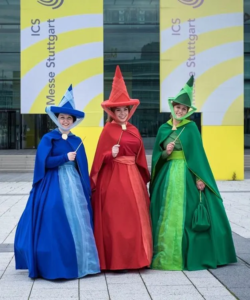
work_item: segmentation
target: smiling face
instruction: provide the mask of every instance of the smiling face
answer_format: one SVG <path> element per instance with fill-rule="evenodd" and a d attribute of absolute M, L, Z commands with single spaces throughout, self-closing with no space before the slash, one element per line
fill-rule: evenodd
<path fill-rule="evenodd" d="M 174 112 L 178 119 L 179 118 L 180 118 L 186 115 L 188 111 L 188 107 L 184 105 L 180 104 L 175 104 L 173 108 L 174 108 Z"/>
<path fill-rule="evenodd" d="M 116 107 L 114 110 L 114 113 L 118 121 L 122 124 L 124 124 L 126 121 L 128 117 L 129 111 L 128 107 L 124 106 L 120 107 Z"/>
<path fill-rule="evenodd" d="M 63 128 L 67 128 L 73 124 L 73 117 L 71 115 L 60 113 L 58 116 L 58 120 L 60 124 Z"/>

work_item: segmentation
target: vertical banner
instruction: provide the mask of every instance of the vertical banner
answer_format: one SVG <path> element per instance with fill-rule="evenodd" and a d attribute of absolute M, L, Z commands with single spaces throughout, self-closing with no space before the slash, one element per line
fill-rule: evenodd
<path fill-rule="evenodd" d="M 68 0 L 41 0 L 35 1 L 25 0 L 21 0 L 21 113 L 26 113 L 37 114 L 45 113 L 45 107 L 49 105 L 57 105 L 60 101 L 70 84 L 73 84 L 73 92 L 77 109 L 85 111 L 86 115 L 85 126 L 99 126 L 102 122 L 102 111 L 100 107 L 100 103 L 103 98 L 103 0 L 97 0 L 93 1 L 79 0 L 70 1 Z"/>
<path fill-rule="evenodd" d="M 221 125 L 223 124 L 242 125 L 243 97 L 244 80 L 243 75 L 243 1 L 211 0 L 207 1 L 201 0 L 161 0 L 160 24 L 161 36 L 160 70 L 161 90 L 161 111 L 168 111 L 168 106 L 167 101 L 168 97 L 175 96 L 191 75 L 195 75 L 194 101 L 199 111 L 203 113 L 203 125 Z M 238 112 L 230 109 L 237 100 Z"/>
<path fill-rule="evenodd" d="M 238 179 L 243 177 L 243 148 L 242 137 L 243 133 L 244 85 L 244 79 L 243 68 L 244 64 L 243 37 L 243 0 L 232 1 L 224 0 L 160 0 L 160 79 L 161 89 L 160 106 L 162 112 L 169 111 L 167 99 L 176 95 L 193 73 L 195 78 L 194 95 L 194 104 L 202 115 L 202 132 L 204 144 L 211 159 L 214 171 L 219 179 L 232 179 L 235 172 Z M 223 141 L 221 148 L 227 151 L 228 147 L 235 150 L 234 155 L 240 157 L 237 162 L 240 167 L 234 166 L 231 169 L 227 167 L 232 163 L 227 158 L 231 157 L 230 152 L 223 156 L 221 149 L 216 154 L 210 146 L 213 140 L 219 143 Z M 239 147 L 231 146 L 229 136 L 231 131 L 237 135 L 235 142 Z M 228 172 L 216 169 L 216 155 L 220 158 L 218 166 L 228 168 Z"/>
<path fill-rule="evenodd" d="M 84 140 L 90 167 L 92 162 L 98 138 L 103 126 L 103 111 L 100 104 L 103 100 L 103 0 L 96 0 L 92 1 L 86 0 L 21 0 L 21 114 L 40 114 L 45 113 L 45 107 L 49 105 L 58 105 L 68 87 L 72 84 L 76 108 L 85 112 L 85 119 L 73 131 Z"/>

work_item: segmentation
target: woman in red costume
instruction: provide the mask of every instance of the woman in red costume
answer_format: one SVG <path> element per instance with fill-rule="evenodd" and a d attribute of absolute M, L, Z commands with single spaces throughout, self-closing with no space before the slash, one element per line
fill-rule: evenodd
<path fill-rule="evenodd" d="M 143 268 L 150 265 L 152 256 L 152 244 L 151 223 L 149 213 L 149 198 L 146 186 L 150 179 L 150 175 L 147 166 L 144 148 L 141 137 L 136 127 L 128 122 L 139 104 L 139 100 L 135 99 L 130 99 L 119 66 L 117 66 L 111 93 L 109 99 L 105 101 L 101 104 L 103 108 L 109 115 L 109 119 L 102 132 L 98 144 L 90 176 L 91 180 L 93 213 L 94 213 L 94 232 L 99 255 L 101 270 L 122 270 Z"/>

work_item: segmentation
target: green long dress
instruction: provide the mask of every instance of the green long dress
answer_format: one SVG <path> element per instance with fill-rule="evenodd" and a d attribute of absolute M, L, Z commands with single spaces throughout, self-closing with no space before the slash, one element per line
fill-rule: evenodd
<path fill-rule="evenodd" d="M 154 269 L 167 270 L 198 270 L 212 268 L 237 261 L 233 242 L 231 229 L 228 221 L 221 197 L 208 162 L 202 143 L 200 134 L 195 123 L 184 119 L 177 127 L 176 131 L 172 131 L 172 122 L 171 120 L 164 124 L 160 127 L 157 135 L 152 158 L 152 174 L 150 187 L 151 201 L 151 212 L 153 233 L 154 253 L 151 267 Z M 199 203 L 200 196 L 199 191 L 196 186 L 196 179 L 202 180 L 206 186 L 204 192 L 203 203 L 206 207 L 209 214 L 211 225 L 209 230 L 202 232 L 196 232 L 192 230 L 192 222 L 193 214 Z M 169 157 L 165 150 L 167 144 L 175 139 L 184 127 L 185 128 L 180 136 L 176 141 L 174 150 Z"/>

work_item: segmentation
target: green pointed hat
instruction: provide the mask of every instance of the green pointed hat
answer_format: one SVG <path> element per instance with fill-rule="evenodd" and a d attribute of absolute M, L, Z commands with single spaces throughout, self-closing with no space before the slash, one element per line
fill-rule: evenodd
<path fill-rule="evenodd" d="M 179 121 L 180 121 L 188 117 L 196 111 L 197 109 L 196 107 L 192 105 L 193 99 L 193 90 L 194 76 L 192 75 L 188 81 L 175 98 L 169 98 L 168 101 L 172 116 L 173 116 L 173 118 Z M 180 118 L 177 117 L 174 111 L 173 105 L 172 102 L 174 102 L 187 106 L 189 109 L 188 113 L 184 116 Z"/>

